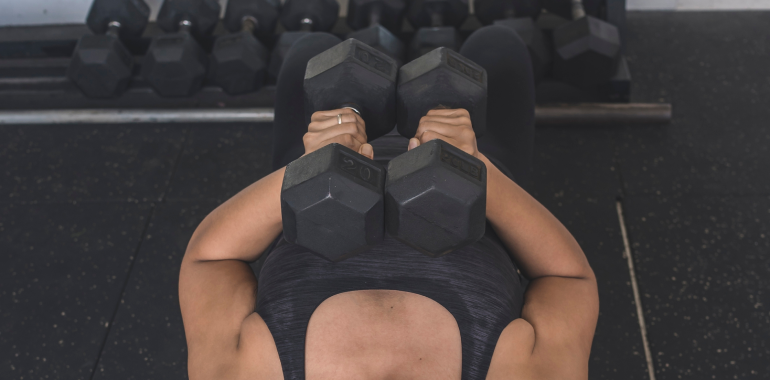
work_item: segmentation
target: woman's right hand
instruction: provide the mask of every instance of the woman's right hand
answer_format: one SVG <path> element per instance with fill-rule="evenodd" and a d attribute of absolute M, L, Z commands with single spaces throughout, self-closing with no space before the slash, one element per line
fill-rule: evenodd
<path fill-rule="evenodd" d="M 361 117 L 351 109 L 347 108 L 332 110 L 315 112 L 311 118 L 311 122 L 308 127 L 308 132 L 304 135 L 303 140 L 306 155 L 327 145 L 333 143 L 337 143 L 349 148 L 370 159 L 373 159 L 373 149 L 371 145 L 367 143 L 367 139 L 365 123 Z"/>

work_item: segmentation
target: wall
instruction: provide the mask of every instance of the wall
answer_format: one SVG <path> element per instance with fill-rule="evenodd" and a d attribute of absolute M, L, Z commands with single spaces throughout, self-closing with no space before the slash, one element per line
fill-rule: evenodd
<path fill-rule="evenodd" d="M 58 24 L 83 23 L 90 6 L 92 0 L 0 0 L 0 26 L 15 25 Z M 628 10 L 735 10 L 758 9 L 770 9 L 770 0 L 628 0 Z M 153 11 L 151 19 L 153 21 L 162 0 L 145 0 L 150 6 Z M 219 0 L 224 9 L 225 0 Z M 340 0 L 340 3 L 347 3 L 347 0 Z M 340 7 L 344 14 L 345 6 Z"/>
<path fill-rule="evenodd" d="M 691 10 L 695 11 L 700 10 L 766 10 L 770 9 L 770 0 L 627 0 L 627 8 L 630 10 L 680 10 L 684 11 Z"/>

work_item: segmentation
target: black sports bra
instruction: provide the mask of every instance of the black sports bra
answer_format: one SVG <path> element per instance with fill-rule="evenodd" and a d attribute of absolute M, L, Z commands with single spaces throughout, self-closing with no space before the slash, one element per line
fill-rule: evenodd
<path fill-rule="evenodd" d="M 321 258 L 301 247 L 287 242 L 282 237 L 266 259 L 260 273 L 256 309 L 271 331 L 277 347 L 285 379 L 304 379 L 305 351 L 305 337 L 310 318 L 316 308 L 327 298 L 347 291 L 378 289 L 406 291 L 430 298 L 446 308 L 456 319 L 461 334 L 462 354 L 462 379 L 485 379 L 498 338 L 505 327 L 513 320 L 520 317 L 526 281 L 519 273 L 502 244 L 488 225 L 486 234 L 480 241 L 439 258 L 431 258 L 420 253 L 388 236 L 382 243 L 359 255 L 338 263 L 333 263 Z"/>

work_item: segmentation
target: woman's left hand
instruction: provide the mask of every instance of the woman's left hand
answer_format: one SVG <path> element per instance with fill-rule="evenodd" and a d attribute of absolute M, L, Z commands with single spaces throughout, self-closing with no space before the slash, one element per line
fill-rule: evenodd
<path fill-rule="evenodd" d="M 464 109 L 435 109 L 429 111 L 426 116 L 422 116 L 417 130 L 415 136 L 409 140 L 408 150 L 415 148 L 422 144 L 435 139 L 440 139 L 454 146 L 479 159 L 479 155 L 475 133 L 472 126 L 470 116 L 468 111 Z"/>

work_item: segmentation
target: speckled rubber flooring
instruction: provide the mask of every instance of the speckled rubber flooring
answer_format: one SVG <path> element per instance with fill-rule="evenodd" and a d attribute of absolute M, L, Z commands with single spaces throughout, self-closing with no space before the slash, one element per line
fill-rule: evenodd
<path fill-rule="evenodd" d="M 608 128 L 549 128 L 537 130 L 533 194 L 576 235 L 596 272 L 600 284 L 601 312 L 590 364 L 590 379 L 645 379 L 649 377 L 616 207 L 618 198 L 624 208 L 656 379 L 765 379 L 770 371 L 770 108 L 766 104 L 770 98 L 770 13 L 644 13 L 629 13 L 628 58 L 634 80 L 633 101 L 666 101 L 674 104 L 674 120 L 670 125 Z M 270 125 L 231 125 L 219 126 L 0 126 L 0 379 L 186 379 L 186 348 L 177 299 L 178 269 L 187 241 L 198 222 L 222 201 L 269 172 Z"/>

